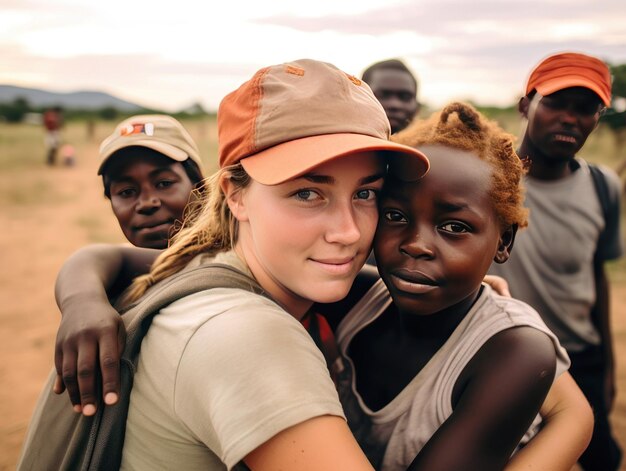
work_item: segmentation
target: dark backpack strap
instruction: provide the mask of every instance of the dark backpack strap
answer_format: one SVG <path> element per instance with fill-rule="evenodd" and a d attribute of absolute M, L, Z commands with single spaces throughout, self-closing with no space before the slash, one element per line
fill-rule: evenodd
<path fill-rule="evenodd" d="M 610 209 L 611 203 L 608 185 L 605 176 L 597 165 L 588 163 L 588 165 L 592 178 L 602 209 L 605 222 L 610 219 Z"/>
<path fill-rule="evenodd" d="M 59 470 L 64 471 L 98 471 L 119 469 L 121 461 L 129 405 L 136 363 L 142 340 L 153 318 L 162 308 L 183 297 L 201 291 L 214 288 L 237 288 L 263 295 L 266 295 L 254 279 L 230 266 L 221 264 L 205 264 L 193 268 L 185 269 L 150 288 L 139 301 L 125 310 L 123 317 L 127 330 L 126 346 L 120 366 L 120 397 L 115 405 L 98 407 L 95 415 L 88 417 L 74 413 L 66 395 L 61 396 L 51 392 L 57 372 L 52 370 L 46 387 L 41 395 L 31 421 L 18 466 L 19 471 Z"/>
<path fill-rule="evenodd" d="M 237 288 L 269 297 L 253 278 L 231 266 L 214 263 L 203 265 L 177 273 L 151 287 L 145 295 L 122 315 L 127 331 L 126 345 L 122 358 L 120 368 L 121 388 L 119 402 L 113 406 L 100 407 L 93 418 L 88 442 L 80 453 L 85 457 L 81 464 L 80 470 L 93 471 L 119 469 L 125 434 L 125 429 L 134 375 L 143 338 L 147 332 L 154 316 L 163 308 L 175 301 L 191 294 L 214 288 Z M 70 466 L 65 469 L 80 469 Z"/>
<path fill-rule="evenodd" d="M 614 224 L 615 218 L 619 218 L 619 206 L 615 206 L 612 202 L 607 181 L 605 176 L 601 170 L 597 165 L 591 163 L 587 163 L 601 207 L 605 225 L 604 229 L 601 233 L 599 238 L 594 257 L 594 263 L 598 264 L 604 262 L 601 254 L 603 249 L 606 245 L 606 239 L 611 234 L 614 229 L 612 226 Z"/>
<path fill-rule="evenodd" d="M 191 294 L 210 289 L 224 287 L 241 289 L 269 297 L 255 280 L 246 274 L 229 265 L 212 263 L 184 270 L 156 284 L 136 303 L 122 315 L 127 332 L 126 345 L 123 357 L 134 362 L 138 353 L 143 338 L 148 329 L 153 317 L 163 308 L 175 301 Z"/>

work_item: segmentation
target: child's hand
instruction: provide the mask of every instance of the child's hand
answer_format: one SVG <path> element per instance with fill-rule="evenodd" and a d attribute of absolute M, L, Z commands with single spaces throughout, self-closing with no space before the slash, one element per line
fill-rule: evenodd
<path fill-rule="evenodd" d="M 55 365 L 57 376 L 53 391 L 59 395 L 66 389 L 75 410 L 89 416 L 95 413 L 100 398 L 104 398 L 104 404 L 109 405 L 114 404 L 118 401 L 120 386 L 119 371 L 120 359 L 124 346 L 126 332 L 120 314 L 109 305 L 98 302 L 83 302 L 63 310 L 63 317 L 57 335 L 55 349 Z M 102 391 L 98 390 L 101 383 Z"/>
<path fill-rule="evenodd" d="M 499 276 L 493 275 L 485 275 L 483 280 L 486 284 L 490 285 L 493 290 L 499 295 L 507 297 L 511 297 L 511 294 L 509 290 L 509 286 L 507 281 L 503 278 Z"/>

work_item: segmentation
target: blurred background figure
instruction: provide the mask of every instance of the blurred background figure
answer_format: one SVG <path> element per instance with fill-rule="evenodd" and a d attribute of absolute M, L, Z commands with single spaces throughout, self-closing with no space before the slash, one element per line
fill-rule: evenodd
<path fill-rule="evenodd" d="M 95 133 L 96 123 L 94 119 L 95 118 L 88 118 L 86 121 L 86 132 L 87 140 L 92 143 L 95 139 Z"/>
<path fill-rule="evenodd" d="M 76 163 L 75 150 L 74 146 L 69 144 L 65 144 L 60 147 L 60 154 L 62 159 L 63 165 L 68 166 L 72 166 Z"/>
<path fill-rule="evenodd" d="M 46 163 L 51 166 L 55 164 L 57 154 L 61 141 L 60 131 L 63 125 L 62 107 L 56 106 L 45 111 L 43 117 L 43 122 L 46 133 L 45 139 L 46 151 Z"/>
<path fill-rule="evenodd" d="M 368 84 L 376 97 L 381 103 L 390 122 L 392 135 L 407 127 L 420 110 L 420 105 L 417 99 L 418 87 L 417 80 L 405 63 L 397 59 L 391 59 L 372 64 L 362 73 L 362 80 Z"/>

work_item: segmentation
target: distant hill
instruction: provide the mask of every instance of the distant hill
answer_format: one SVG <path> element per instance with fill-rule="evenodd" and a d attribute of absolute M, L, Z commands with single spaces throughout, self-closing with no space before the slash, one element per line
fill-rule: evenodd
<path fill-rule="evenodd" d="M 66 109 L 96 110 L 108 107 L 112 107 L 123 112 L 136 112 L 146 108 L 137 104 L 117 98 L 107 93 L 92 91 L 81 91 L 66 93 L 52 92 L 39 89 L 27 88 L 9 85 L 0 85 L 0 103 L 11 103 L 18 98 L 23 98 L 27 100 L 30 106 L 35 108 L 59 105 Z"/>

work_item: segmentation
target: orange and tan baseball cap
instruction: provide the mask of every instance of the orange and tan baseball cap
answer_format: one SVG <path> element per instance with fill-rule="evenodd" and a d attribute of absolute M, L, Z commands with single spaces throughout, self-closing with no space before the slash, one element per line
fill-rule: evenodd
<path fill-rule="evenodd" d="M 526 95 L 535 90 L 545 96 L 566 88 L 575 87 L 584 87 L 590 89 L 598 95 L 606 106 L 610 106 L 611 100 L 611 77 L 609 69 L 605 63 L 597 58 L 579 53 L 566 52 L 549 56 L 536 66 L 530 75 L 526 87 Z"/>
<path fill-rule="evenodd" d="M 264 68 L 255 73 L 253 77 L 223 99 L 218 110 L 219 162 L 221 168 L 240 162 L 248 174 L 257 182 L 268 185 L 278 184 L 303 174 L 317 166 L 338 157 L 369 151 L 386 151 L 392 158 L 409 158 L 419 161 L 414 179 L 421 177 L 430 167 L 425 155 L 413 148 L 390 142 L 390 125 L 384 110 L 367 84 L 327 63 L 309 59 L 303 59 L 292 62 Z"/>
<path fill-rule="evenodd" d="M 131 117 L 118 124 L 112 134 L 103 141 L 100 147 L 100 153 L 101 163 L 98 170 L 98 175 L 102 174 L 103 169 L 110 157 L 116 152 L 127 147 L 138 146 L 152 149 L 176 161 L 182 162 L 189 158 L 193 161 L 202 169 L 202 163 L 197 146 L 192 138 L 180 122 L 170 116 L 161 114 L 139 115 Z"/>

